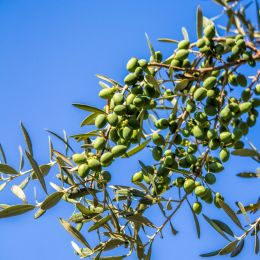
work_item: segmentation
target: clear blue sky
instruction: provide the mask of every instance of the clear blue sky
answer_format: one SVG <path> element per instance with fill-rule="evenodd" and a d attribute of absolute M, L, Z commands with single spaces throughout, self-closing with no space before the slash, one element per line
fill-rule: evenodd
<path fill-rule="evenodd" d="M 82 131 L 78 126 L 85 115 L 72 107 L 70 103 L 79 102 L 98 105 L 100 101 L 97 96 L 99 90 L 98 81 L 94 75 L 98 73 L 106 75 L 121 81 L 125 75 L 125 64 L 131 56 L 148 57 L 149 53 L 143 33 L 148 33 L 156 49 L 161 49 L 166 54 L 170 53 L 172 46 L 164 43 L 155 42 L 158 37 L 168 37 L 181 39 L 181 25 L 188 29 L 191 38 L 195 41 L 195 11 L 198 4 L 202 5 L 205 15 L 210 17 L 218 14 L 218 8 L 209 1 L 195 0 L 172 1 L 138 0 L 125 1 L 113 0 L 109 1 L 67 0 L 26 0 L 0 0 L 0 84 L 1 96 L 0 109 L 1 113 L 0 140 L 6 151 L 10 164 L 18 166 L 18 145 L 24 144 L 19 128 L 19 123 L 21 119 L 31 133 L 37 160 L 41 163 L 48 161 L 47 133 L 43 129 L 48 128 L 61 134 L 64 128 L 70 135 Z M 16 218 L 0 220 L 1 239 L 0 246 L 0 260 L 7 260 L 54 260 L 68 260 L 77 259 L 70 245 L 71 237 L 66 233 L 58 222 L 57 217 L 67 218 L 72 210 L 64 208 L 64 204 L 60 204 L 35 222 L 31 213 Z M 174 259 L 191 260 L 200 259 L 199 254 L 217 249 L 224 245 L 225 241 L 207 225 L 201 217 L 202 239 L 197 239 L 191 213 L 185 205 L 175 217 L 174 226 L 181 232 L 175 237 L 166 231 L 164 240 L 158 239 L 154 246 L 153 259 Z M 215 190 L 221 190 L 229 204 L 238 199 L 245 203 L 254 201 L 259 194 L 259 180 L 243 180 L 235 177 L 235 173 L 245 170 L 255 170 L 256 164 L 240 158 L 233 159 L 227 164 L 224 172 L 219 175 Z M 114 168 L 115 180 L 123 184 L 138 167 L 135 161 L 121 162 Z M 18 203 L 17 198 L 3 191 L 0 195 L 0 202 L 12 204 Z M 260 148 L 259 130 L 259 123 L 247 137 Z M 250 241 L 240 259 L 258 259 L 253 253 L 252 241 Z M 224 213 L 209 206 L 206 215 L 223 219 Z M 26 190 L 30 197 L 32 192 Z M 56 147 L 60 147 L 57 141 Z M 55 179 L 50 177 L 51 182 Z M 39 200 L 43 199 L 40 194 Z"/>

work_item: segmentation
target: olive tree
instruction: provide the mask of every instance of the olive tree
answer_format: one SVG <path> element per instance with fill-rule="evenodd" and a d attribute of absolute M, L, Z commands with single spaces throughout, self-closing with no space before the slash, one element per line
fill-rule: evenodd
<path fill-rule="evenodd" d="M 203 211 L 202 221 L 206 221 L 228 241 L 221 249 L 201 256 L 209 256 L 230 254 L 234 257 L 240 253 L 248 234 L 255 237 L 255 254 L 259 251 L 258 233 L 260 228 L 260 217 L 256 218 L 253 222 L 242 224 L 238 214 L 243 213 L 247 222 L 249 213 L 255 213 L 260 207 L 260 202 L 244 206 L 238 201 L 236 213 L 225 201 L 221 191 L 217 192 L 212 188 L 218 173 L 224 171 L 224 165 L 229 159 L 231 154 L 239 156 L 248 156 L 259 162 L 260 155 L 252 144 L 245 142 L 245 136 L 256 123 L 260 101 L 257 97 L 260 93 L 260 72 L 259 67 L 260 53 L 260 18 L 258 1 L 253 2 L 256 13 L 256 23 L 252 22 L 247 15 L 247 7 L 235 0 L 217 0 L 213 1 L 224 8 L 221 16 L 226 16 L 227 25 L 219 27 L 217 19 L 206 18 L 198 6 L 196 23 L 197 37 L 196 42 L 190 42 L 187 30 L 182 28 L 183 38 L 179 40 L 164 38 L 158 40 L 173 45 L 172 55 L 164 57 L 161 51 L 155 50 L 146 34 L 150 55 L 150 60 L 133 57 L 126 64 L 126 74 L 123 84 L 105 76 L 97 75 L 101 89 L 99 93 L 100 103 L 97 108 L 84 104 L 73 105 L 87 114 L 80 126 L 89 126 L 89 132 L 76 134 L 68 138 L 49 131 L 50 135 L 61 140 L 65 145 L 64 151 L 58 151 L 49 140 L 50 161 L 40 166 L 34 157 L 33 146 L 26 128 L 20 124 L 26 144 L 25 149 L 20 149 L 20 168 L 16 169 L 8 164 L 2 146 L 1 151 L 2 157 L 0 167 L 0 190 L 8 188 L 23 202 L 16 205 L 1 204 L 0 219 L 22 214 L 35 210 L 35 219 L 42 217 L 61 200 L 72 205 L 75 209 L 69 219 L 60 218 L 60 223 L 74 238 L 72 245 L 76 254 L 82 258 L 107 259 L 122 259 L 135 253 L 139 259 L 151 259 L 153 243 L 167 228 L 174 234 L 178 233 L 171 222 L 183 204 L 187 203 L 193 215 L 198 236 L 200 236 L 199 214 Z M 134 155 L 140 167 L 125 186 L 114 184 L 110 165 L 116 163 L 120 165 Z M 221 208 L 240 230 L 240 236 L 236 235 L 225 222 L 207 217 L 207 205 L 213 203 L 217 208 Z M 28 203 L 25 194 L 34 181 L 38 181 L 46 195 L 45 201 Z M 149 211 L 155 207 L 165 220 L 161 223 L 153 223 L 149 218 Z M 48 174 L 57 171 L 57 180 L 48 187 L 45 179 Z M 137 159 L 136 153 L 151 153 L 151 160 L 145 162 Z M 241 177 L 258 178 L 260 173 L 250 172 L 237 173 Z M 86 231 L 97 236 L 98 244 L 87 240 Z M 125 255 L 115 256 L 116 247 L 125 247 Z M 71 138 L 79 143 L 77 148 L 71 146 Z M 24 160 L 28 161 L 30 168 L 24 170 Z M 11 183 L 18 179 L 22 180 L 18 186 Z M 111 257 L 103 257 L 110 251 Z"/>

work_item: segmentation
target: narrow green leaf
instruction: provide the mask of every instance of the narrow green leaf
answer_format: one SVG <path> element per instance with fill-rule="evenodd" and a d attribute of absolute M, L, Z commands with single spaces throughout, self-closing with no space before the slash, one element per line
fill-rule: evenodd
<path fill-rule="evenodd" d="M 179 81 L 176 85 L 174 89 L 175 92 L 180 91 L 184 89 L 188 86 L 190 81 L 188 79 L 184 79 L 180 81 Z"/>
<path fill-rule="evenodd" d="M 1 184 L 0 187 L 0 192 L 6 187 L 7 183 L 8 182 L 5 182 Z"/>
<path fill-rule="evenodd" d="M 27 131 L 22 122 L 21 123 L 21 127 L 24 137 L 26 144 L 30 154 L 33 156 L 33 152 L 32 143 L 29 135 Z"/>
<path fill-rule="evenodd" d="M 78 134 L 70 136 L 70 137 L 75 139 L 79 142 L 87 139 L 90 137 L 96 136 L 100 136 L 99 132 L 101 131 L 99 130 L 94 130 L 87 133 L 79 134 Z"/>
<path fill-rule="evenodd" d="M 197 11 L 197 25 L 196 23 L 197 27 L 197 36 L 198 40 L 200 38 L 202 38 L 203 28 L 203 16 L 202 11 L 200 7 L 201 6 L 198 6 Z"/>
<path fill-rule="evenodd" d="M 233 236 L 235 236 L 233 232 L 229 226 L 225 223 L 219 220 L 213 219 L 211 219 L 220 229 L 231 236 L 235 237 Z"/>
<path fill-rule="evenodd" d="M 102 226 L 106 223 L 112 218 L 111 215 L 108 215 L 104 217 L 98 221 L 92 226 L 88 229 L 88 232 L 90 232 L 97 229 Z"/>
<path fill-rule="evenodd" d="M 233 221 L 235 224 L 243 230 L 244 230 L 244 229 L 241 224 L 237 216 L 233 210 L 228 206 L 230 205 L 227 205 L 224 201 L 220 200 L 219 199 L 219 204 L 221 207 Z"/>
<path fill-rule="evenodd" d="M 53 135 L 61 141 L 67 146 L 68 146 L 70 150 L 74 153 L 75 153 L 75 152 L 71 146 L 69 145 L 68 141 L 65 140 L 65 139 L 54 132 L 50 130 L 46 129 L 45 129 L 47 132 Z"/>
<path fill-rule="evenodd" d="M 239 205 L 240 210 L 243 214 L 247 222 L 250 224 L 250 221 L 248 216 L 246 212 L 246 210 L 244 206 L 241 202 L 237 202 L 238 207 Z"/>
<path fill-rule="evenodd" d="M 34 218 L 37 219 L 39 218 L 46 213 L 46 210 L 42 210 L 40 207 L 36 213 L 35 212 Z"/>
<path fill-rule="evenodd" d="M 244 210 L 247 212 L 248 211 L 252 211 L 256 210 L 260 208 L 260 202 L 255 204 L 250 204 L 246 206 L 244 206 Z M 240 210 L 237 211 L 237 214 L 241 214 L 242 212 L 241 207 Z"/>
<path fill-rule="evenodd" d="M 147 253 L 145 257 L 145 260 L 150 260 L 151 258 L 152 248 L 152 244 L 151 242 Z"/>
<path fill-rule="evenodd" d="M 12 167 L 6 164 L 0 164 L 0 172 L 7 174 L 18 175 L 19 173 Z"/>
<path fill-rule="evenodd" d="M 41 207 L 42 210 L 47 210 L 51 208 L 57 204 L 62 198 L 64 194 L 63 192 L 56 192 L 52 194 L 47 197 L 43 202 L 40 207 Z"/>
<path fill-rule="evenodd" d="M 233 257 L 237 256 L 242 250 L 244 246 L 245 241 L 243 238 L 239 243 L 235 249 L 231 254 L 230 256 Z"/>
<path fill-rule="evenodd" d="M 30 153 L 29 154 L 26 150 L 25 152 L 27 157 L 37 177 L 37 178 L 39 181 L 42 187 L 46 194 L 47 194 L 47 190 L 45 182 L 44 177 L 37 163 L 33 158 Z"/>
<path fill-rule="evenodd" d="M 184 39 L 189 41 L 189 38 L 187 30 L 185 27 L 182 27 L 182 32 Z"/>
<path fill-rule="evenodd" d="M 96 74 L 96 77 L 100 79 L 108 82 L 116 86 L 117 85 L 123 88 L 123 86 L 121 84 L 114 80 L 106 76 L 98 74 Z"/>
<path fill-rule="evenodd" d="M 197 233 L 198 238 L 200 238 L 200 225 L 197 217 L 189 201 L 187 200 L 189 206 L 191 210 L 194 220 Z"/>
<path fill-rule="evenodd" d="M 1 211 L 0 212 L 0 218 L 5 218 L 20 215 L 32 210 L 36 207 L 33 205 L 23 204 L 25 205 L 18 205 L 10 206 L 5 208 Z"/>
<path fill-rule="evenodd" d="M 254 231 L 255 235 L 254 246 L 254 250 L 255 254 L 258 254 L 259 250 L 259 239 L 257 230 L 257 226 L 255 226 L 255 233 Z"/>
<path fill-rule="evenodd" d="M 84 237 L 79 231 L 69 224 L 70 223 L 64 220 L 65 219 L 60 218 L 60 222 L 66 231 L 69 233 L 76 239 L 90 249 L 91 249 L 90 245 L 89 244 Z"/>
<path fill-rule="evenodd" d="M 22 190 L 23 189 L 26 187 L 29 182 L 31 178 L 30 176 L 26 178 L 19 184 L 19 186 Z"/>
<path fill-rule="evenodd" d="M 243 149 L 237 149 L 233 151 L 232 152 L 233 155 L 235 155 L 249 157 L 259 156 L 259 153 L 256 151 L 250 149 L 246 149 L 247 148 Z"/>
<path fill-rule="evenodd" d="M 215 256 L 219 254 L 220 250 L 218 250 L 208 253 L 202 254 L 199 256 L 204 257 L 208 257 Z"/>
<path fill-rule="evenodd" d="M 258 29 L 260 32 L 260 9 L 259 11 L 260 7 L 259 9 L 259 4 L 258 0 L 255 0 L 256 10 L 257 19 L 258 25 Z"/>
<path fill-rule="evenodd" d="M 165 38 L 158 38 L 160 39 L 156 39 L 160 42 L 164 42 L 178 44 L 178 41 L 173 39 Z"/>
<path fill-rule="evenodd" d="M 44 165 L 40 165 L 39 168 L 43 176 L 46 176 L 49 172 L 51 168 L 52 167 L 48 164 L 42 164 Z M 32 179 L 37 179 L 37 176 L 35 172 L 33 170 L 32 172 L 32 176 L 31 174 Z"/>
<path fill-rule="evenodd" d="M 12 193 L 15 195 L 25 203 L 27 203 L 27 202 L 25 194 L 22 189 L 18 186 L 17 185 L 13 185 L 11 188 Z"/>
<path fill-rule="evenodd" d="M 133 215 L 125 217 L 126 219 L 139 224 L 144 225 L 151 227 L 154 227 L 155 229 L 155 226 L 150 220 L 143 216 L 139 214 L 134 214 L 136 215 Z"/>
<path fill-rule="evenodd" d="M 144 149 L 150 141 L 152 139 L 149 139 L 147 140 L 141 144 L 136 146 L 129 150 L 126 154 L 121 157 L 123 158 L 130 157 Z"/>
<path fill-rule="evenodd" d="M 260 176 L 260 174 L 258 174 L 251 172 L 242 172 L 237 174 L 238 177 L 247 178 L 259 178 Z"/>
<path fill-rule="evenodd" d="M 22 148 L 23 147 L 19 146 L 20 160 L 19 170 L 22 171 L 24 165 L 24 161 Z"/>
<path fill-rule="evenodd" d="M 2 146 L 0 143 L 0 153 L 2 157 L 4 164 L 7 164 L 7 160 Z"/>
<path fill-rule="evenodd" d="M 75 103 L 73 104 L 72 105 L 82 110 L 89 111 L 87 112 L 92 112 L 98 114 L 105 114 L 106 112 L 102 110 L 95 107 L 90 106 L 88 105 Z"/>
<path fill-rule="evenodd" d="M 155 52 L 150 40 L 148 35 L 146 32 L 145 35 L 148 45 L 150 51 L 150 55 L 154 58 L 155 58 Z"/>
<path fill-rule="evenodd" d="M 203 216 L 210 225 L 220 234 L 226 239 L 230 241 L 230 240 L 223 231 L 213 220 L 209 218 L 205 215 L 203 213 Z"/>
<path fill-rule="evenodd" d="M 97 118 L 98 113 L 93 113 L 89 115 L 81 122 L 80 126 L 82 127 L 86 125 L 90 125 L 94 124 L 95 120 L 96 116 Z"/>
<path fill-rule="evenodd" d="M 231 253 L 234 249 L 235 251 L 236 246 L 239 241 L 240 240 L 235 240 L 231 242 L 225 246 L 225 247 L 220 250 L 219 255 L 225 255 Z"/>

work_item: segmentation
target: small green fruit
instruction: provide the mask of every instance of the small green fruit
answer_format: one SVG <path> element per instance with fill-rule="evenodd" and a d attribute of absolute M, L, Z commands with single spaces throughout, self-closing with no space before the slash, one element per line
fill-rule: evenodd
<path fill-rule="evenodd" d="M 127 146 L 123 145 L 117 145 L 113 147 L 111 151 L 114 157 L 118 157 L 122 155 L 126 152 L 127 148 Z"/>
<path fill-rule="evenodd" d="M 143 178 L 143 174 L 142 171 L 138 171 L 140 172 L 136 172 L 132 177 L 132 182 L 142 182 Z"/>
<path fill-rule="evenodd" d="M 205 98 L 207 94 L 207 90 L 204 88 L 201 87 L 199 88 L 196 90 L 195 89 L 194 95 L 194 99 L 197 101 L 201 101 Z"/>
<path fill-rule="evenodd" d="M 129 85 L 133 85 L 137 82 L 137 78 L 135 74 L 133 73 L 131 73 L 127 75 L 124 79 L 125 84 Z"/>
<path fill-rule="evenodd" d="M 152 136 L 152 140 L 156 146 L 157 145 L 160 146 L 165 144 L 165 140 L 163 136 L 161 134 L 157 133 L 153 133 Z"/>
<path fill-rule="evenodd" d="M 125 105 L 116 105 L 114 109 L 114 113 L 117 115 L 125 115 L 127 110 Z"/>
<path fill-rule="evenodd" d="M 115 93 L 113 96 L 113 101 L 115 105 L 118 105 L 123 103 L 124 101 L 124 95 L 121 93 Z"/>
<path fill-rule="evenodd" d="M 247 102 L 239 104 L 239 109 L 241 113 L 245 113 L 249 112 L 252 107 L 252 103 L 250 102 Z"/>
<path fill-rule="evenodd" d="M 209 26 L 208 24 L 204 30 L 204 34 L 208 39 L 212 39 L 215 35 L 215 26 L 211 24 L 209 24 Z"/>
<path fill-rule="evenodd" d="M 89 168 L 94 171 L 98 171 L 101 170 L 101 164 L 97 159 L 91 158 L 93 159 L 89 159 L 88 162 L 87 160 Z"/>
<path fill-rule="evenodd" d="M 181 49 L 189 49 L 190 43 L 188 40 L 183 40 L 178 43 L 178 47 L 179 51 Z"/>
<path fill-rule="evenodd" d="M 88 164 L 84 163 L 85 164 L 81 164 L 78 169 L 78 173 L 81 178 L 85 178 L 87 176 L 89 172 L 89 168 Z"/>
<path fill-rule="evenodd" d="M 207 173 L 205 176 L 205 181 L 209 184 L 211 185 L 215 183 L 216 182 L 216 178 L 214 174 L 210 173 Z"/>
<path fill-rule="evenodd" d="M 203 48 L 205 45 L 206 44 L 205 39 L 202 38 L 200 39 L 196 42 L 196 46 L 199 48 Z"/>
<path fill-rule="evenodd" d="M 255 93 L 256 95 L 260 95 L 260 84 L 257 84 L 255 88 Z"/>
<path fill-rule="evenodd" d="M 210 89 L 211 89 L 215 86 L 217 82 L 217 78 L 213 76 L 211 76 L 207 78 L 204 80 L 203 86 L 204 88 L 209 90 Z"/>
<path fill-rule="evenodd" d="M 194 214 L 198 214 L 197 215 L 201 213 L 202 209 L 202 204 L 200 202 L 197 202 L 193 203 L 193 207 L 192 205 L 193 211 L 196 213 Z"/>
<path fill-rule="evenodd" d="M 72 160 L 77 164 L 82 164 L 86 162 L 86 159 L 84 154 L 73 154 L 72 156 Z"/>
<path fill-rule="evenodd" d="M 109 114 L 107 117 L 107 119 L 108 123 L 112 126 L 117 126 L 118 122 L 118 116 L 115 114 Z"/>
<path fill-rule="evenodd" d="M 221 133 L 220 134 L 220 140 L 225 143 L 229 143 L 227 142 L 231 141 L 232 135 L 230 132 L 226 131 Z"/>
<path fill-rule="evenodd" d="M 133 133 L 133 131 L 132 127 L 127 126 L 123 128 L 123 138 L 127 140 L 128 139 L 130 139 Z"/>
<path fill-rule="evenodd" d="M 107 121 L 106 119 L 106 115 L 102 114 L 100 114 L 96 117 L 95 122 L 95 126 L 100 129 L 101 128 L 102 128 L 106 125 Z"/>
<path fill-rule="evenodd" d="M 229 149 L 223 148 L 220 152 L 219 154 L 220 158 L 222 161 L 223 162 L 227 162 L 229 160 L 230 154 L 228 150 Z"/>
<path fill-rule="evenodd" d="M 93 148 L 97 150 L 101 150 L 105 147 L 106 143 L 106 139 L 103 137 L 98 137 L 94 140 L 93 144 Z"/>
<path fill-rule="evenodd" d="M 186 179 L 183 186 L 185 191 L 189 194 L 190 193 L 194 190 L 195 186 L 195 183 L 193 179 Z"/>
<path fill-rule="evenodd" d="M 196 196 L 203 197 L 206 193 L 207 192 L 205 187 L 201 185 L 197 186 L 196 185 L 194 192 Z"/>
<path fill-rule="evenodd" d="M 101 171 L 101 173 L 100 173 L 103 179 L 103 181 L 108 182 L 111 180 L 111 176 L 110 172 L 106 171 Z"/>
<path fill-rule="evenodd" d="M 134 71 L 138 65 L 138 59 L 134 57 L 132 57 L 127 63 L 126 67 L 129 72 L 134 72 Z"/>
<path fill-rule="evenodd" d="M 104 88 L 106 89 L 102 89 L 99 93 L 99 97 L 103 98 L 104 99 L 111 99 L 113 97 L 115 90 L 112 88 Z"/>
<path fill-rule="evenodd" d="M 159 161 L 161 160 L 162 156 L 162 152 L 163 152 L 161 147 L 155 146 L 157 147 L 154 147 L 152 151 L 152 155 L 154 159 L 154 160 Z"/>
<path fill-rule="evenodd" d="M 201 140 L 204 138 L 205 132 L 204 134 L 204 129 L 197 125 L 193 127 L 192 132 L 195 138 Z"/>
<path fill-rule="evenodd" d="M 107 166 L 111 164 L 113 160 L 113 154 L 110 152 L 106 152 L 101 156 L 100 161 L 102 165 L 103 166 Z"/>
<path fill-rule="evenodd" d="M 182 61 L 186 59 L 188 56 L 189 55 L 189 51 L 184 49 L 180 49 L 182 50 L 178 50 L 175 55 L 174 59 Z"/>

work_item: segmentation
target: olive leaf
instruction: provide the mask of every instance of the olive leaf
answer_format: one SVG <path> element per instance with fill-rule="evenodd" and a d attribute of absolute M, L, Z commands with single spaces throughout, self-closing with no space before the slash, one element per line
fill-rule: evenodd
<path fill-rule="evenodd" d="M 189 38 L 187 30 L 185 27 L 182 27 L 182 33 L 185 40 L 189 41 Z"/>
<path fill-rule="evenodd" d="M 16 175 L 20 174 L 12 167 L 6 164 L 0 164 L 0 172 L 7 174 Z"/>
<path fill-rule="evenodd" d="M 51 208 L 57 204 L 62 198 L 64 194 L 64 192 L 63 192 L 57 191 L 59 192 L 56 192 L 50 195 L 42 202 L 41 206 L 40 206 L 42 210 L 47 210 Z"/>
<path fill-rule="evenodd" d="M 108 215 L 104 217 L 98 221 L 92 226 L 87 230 L 90 232 L 99 228 L 109 221 L 112 217 L 110 216 L 112 215 Z"/>
<path fill-rule="evenodd" d="M 236 255 L 240 254 L 243 249 L 245 242 L 245 241 L 243 238 L 238 244 L 231 254 L 230 256 L 233 257 L 238 256 Z"/>
<path fill-rule="evenodd" d="M 233 241 L 228 244 L 223 248 L 219 251 L 219 255 L 225 255 L 231 253 L 234 249 L 235 251 L 236 246 L 239 241 L 240 240 L 235 240 Z"/>
<path fill-rule="evenodd" d="M 100 79 L 108 82 L 116 86 L 120 86 L 122 89 L 123 86 L 121 84 L 114 80 L 106 76 L 98 74 L 96 74 L 96 77 Z"/>
<path fill-rule="evenodd" d="M 90 125 L 94 124 L 95 120 L 96 116 L 97 118 L 98 113 L 93 113 L 89 115 L 81 122 L 80 126 L 82 127 L 86 125 Z"/>
<path fill-rule="evenodd" d="M 148 35 L 146 32 L 145 35 L 147 42 L 150 52 L 150 54 L 154 59 L 155 57 L 155 52 L 150 40 Z"/>
<path fill-rule="evenodd" d="M 2 144 L 0 144 L 0 153 L 2 157 L 4 164 L 7 164 L 7 161 L 5 153 L 3 149 Z"/>
<path fill-rule="evenodd" d="M 20 199 L 25 203 L 27 203 L 26 197 L 24 192 L 23 191 L 19 186 L 15 185 L 14 184 L 11 188 L 11 191 Z"/>
<path fill-rule="evenodd" d="M 208 257 L 215 256 L 219 254 L 220 250 L 217 250 L 209 253 L 205 253 L 200 255 L 202 257 Z"/>
<path fill-rule="evenodd" d="M 37 177 L 37 178 L 39 181 L 42 187 L 46 194 L 47 194 L 47 190 L 45 182 L 44 177 L 37 163 L 33 158 L 30 153 L 29 154 L 26 150 L 25 152 L 27 157 Z"/>
<path fill-rule="evenodd" d="M 235 224 L 243 230 L 244 230 L 244 229 L 241 224 L 237 216 L 233 210 L 222 200 L 218 200 L 220 201 L 218 202 L 221 207 L 233 221 Z"/>
<path fill-rule="evenodd" d="M 238 177 L 247 178 L 259 178 L 260 176 L 260 174 L 259 174 L 252 172 L 242 172 L 237 174 Z"/>
<path fill-rule="evenodd" d="M 203 16 L 202 11 L 199 5 L 197 8 L 197 12 L 196 17 L 197 15 L 196 19 L 197 17 L 197 35 L 198 39 L 201 38 L 202 38 L 203 24 Z"/>
<path fill-rule="evenodd" d="M 82 110 L 89 111 L 87 112 L 92 112 L 98 114 L 105 114 L 106 112 L 102 110 L 95 107 L 83 104 L 73 103 L 75 104 L 71 104 L 74 106 Z"/>
<path fill-rule="evenodd" d="M 29 135 L 27 131 L 22 122 L 21 123 L 20 125 L 24 136 L 24 138 L 29 152 L 33 157 L 33 152 L 32 143 Z"/>
<path fill-rule="evenodd" d="M 22 205 L 17 205 L 6 207 L 2 210 L 0 212 L 0 218 L 5 218 L 20 215 L 25 213 L 34 209 L 36 207 L 33 205 L 26 204 Z"/>
<path fill-rule="evenodd" d="M 66 231 L 69 233 L 80 242 L 90 249 L 91 249 L 91 248 L 89 244 L 82 234 L 76 229 L 66 221 L 64 219 L 60 218 L 60 222 Z"/>
<path fill-rule="evenodd" d="M 256 156 L 259 157 L 259 153 L 258 152 L 254 150 L 248 149 L 244 148 L 246 149 L 237 149 L 232 152 L 233 155 L 243 156 L 248 157 L 252 157 Z"/>

